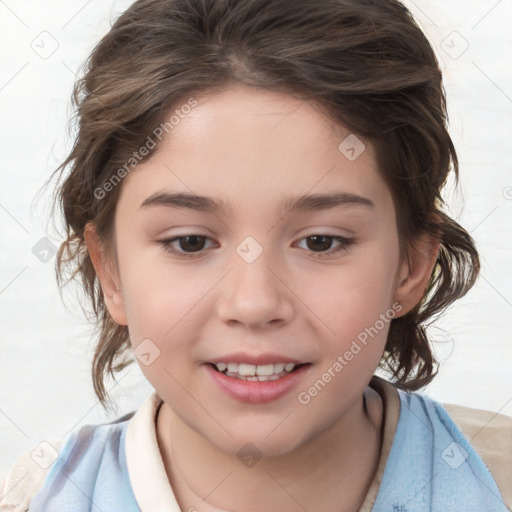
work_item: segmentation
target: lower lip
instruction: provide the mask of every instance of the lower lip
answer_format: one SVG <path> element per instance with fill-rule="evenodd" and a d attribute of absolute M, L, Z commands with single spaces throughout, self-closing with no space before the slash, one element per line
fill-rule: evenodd
<path fill-rule="evenodd" d="M 211 376 L 213 380 L 220 389 L 233 398 L 243 402 L 256 404 L 261 403 L 267 403 L 276 400 L 280 398 L 294 389 L 304 377 L 308 371 L 311 364 L 306 364 L 300 367 L 291 373 L 281 378 L 269 381 L 247 381 L 228 376 L 215 370 L 211 364 L 205 364 L 206 370 Z"/>

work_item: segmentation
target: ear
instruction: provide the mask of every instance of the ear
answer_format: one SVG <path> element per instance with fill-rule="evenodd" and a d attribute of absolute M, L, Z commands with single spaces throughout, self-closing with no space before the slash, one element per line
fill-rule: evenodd
<path fill-rule="evenodd" d="M 84 235 L 89 254 L 101 286 L 106 306 L 114 322 L 120 325 L 127 325 L 127 319 L 122 292 L 120 288 L 119 279 L 117 273 L 113 268 L 113 266 L 105 251 L 103 244 L 97 234 L 95 226 L 91 223 L 88 223 L 85 228 Z"/>
<path fill-rule="evenodd" d="M 440 239 L 428 234 L 422 234 L 416 241 L 416 242 L 409 252 L 409 260 L 405 259 L 401 264 L 398 272 L 397 281 L 397 286 L 395 294 L 395 301 L 401 304 L 403 308 L 398 316 L 403 316 L 421 302 L 427 285 L 430 279 L 437 257 L 441 243 Z"/>

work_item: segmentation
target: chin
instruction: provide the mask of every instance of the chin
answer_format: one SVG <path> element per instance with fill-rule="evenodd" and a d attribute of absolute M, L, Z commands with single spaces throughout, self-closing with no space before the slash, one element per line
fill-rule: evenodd
<path fill-rule="evenodd" d="M 300 447 L 300 443 L 287 442 L 286 444 L 280 443 L 271 443 L 262 438 L 263 439 L 253 439 L 252 441 L 248 439 L 241 440 L 239 445 L 234 448 L 236 449 L 229 452 L 232 455 L 236 455 L 242 462 L 247 455 L 265 459 L 277 458 L 287 456 L 295 450 Z"/>
<path fill-rule="evenodd" d="M 243 462 L 245 457 L 262 458 L 273 458 L 287 455 L 301 446 L 306 440 L 302 438 L 298 438 L 285 430 L 268 435 L 272 429 L 265 429 L 265 431 L 252 431 L 248 428 L 239 432 L 230 431 L 233 437 L 224 436 L 223 439 L 214 438 L 216 439 L 209 438 L 209 440 L 216 448 L 225 453 L 233 456 L 237 456 Z"/>

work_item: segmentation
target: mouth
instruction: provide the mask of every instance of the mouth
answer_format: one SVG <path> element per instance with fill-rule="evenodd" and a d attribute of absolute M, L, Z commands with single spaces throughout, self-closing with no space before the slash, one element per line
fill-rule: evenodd
<path fill-rule="evenodd" d="M 217 372 L 229 377 L 243 381 L 258 382 L 263 382 L 277 380 L 281 379 L 299 370 L 299 368 L 310 365 L 312 363 L 299 363 L 285 362 L 257 365 L 245 363 L 229 363 L 219 362 L 217 363 L 206 363 L 210 366 Z"/>
<path fill-rule="evenodd" d="M 244 359 L 240 358 L 238 362 L 225 362 L 218 360 L 214 362 L 207 362 L 203 366 L 215 386 L 228 396 L 240 402 L 252 404 L 262 404 L 272 402 L 290 395 L 307 377 L 310 373 L 309 368 L 313 363 L 303 363 L 289 361 L 275 362 L 270 363 L 268 359 L 280 360 L 280 358 L 260 357 L 260 361 L 256 361 L 264 364 L 243 363 Z"/>

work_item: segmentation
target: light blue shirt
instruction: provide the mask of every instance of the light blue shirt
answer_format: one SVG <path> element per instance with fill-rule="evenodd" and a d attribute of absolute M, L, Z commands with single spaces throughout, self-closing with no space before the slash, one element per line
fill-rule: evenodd
<path fill-rule="evenodd" d="M 372 512 L 508 512 L 492 475 L 440 403 L 423 395 L 398 390 L 401 404 L 397 428 L 374 507 Z M 64 442 L 59 455 L 47 476 L 42 487 L 31 501 L 29 512 L 140 512 L 130 482 L 126 463 L 125 442 L 127 427 L 134 411 L 111 423 L 81 427 Z"/>

